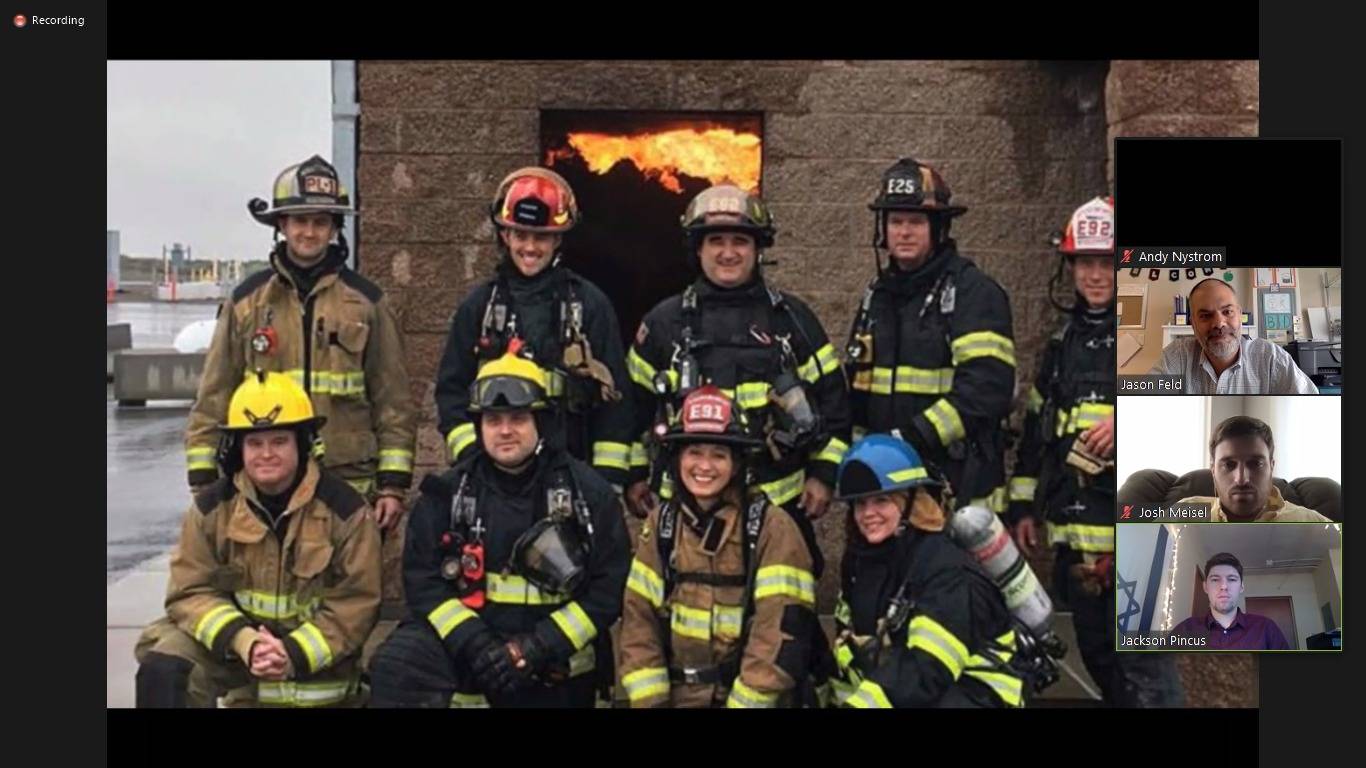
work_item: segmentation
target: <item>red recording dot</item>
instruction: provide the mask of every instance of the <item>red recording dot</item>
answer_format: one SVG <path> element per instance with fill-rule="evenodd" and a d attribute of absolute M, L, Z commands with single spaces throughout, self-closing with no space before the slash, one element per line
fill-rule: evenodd
<path fill-rule="evenodd" d="M 19 14 L 14 17 L 14 25 L 19 28 L 26 26 L 26 18 L 23 14 Z"/>

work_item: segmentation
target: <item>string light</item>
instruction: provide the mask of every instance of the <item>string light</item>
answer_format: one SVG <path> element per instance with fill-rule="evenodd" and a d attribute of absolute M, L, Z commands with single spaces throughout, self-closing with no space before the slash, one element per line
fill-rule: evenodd
<path fill-rule="evenodd" d="M 1172 599 L 1176 586 L 1178 570 L 1179 541 L 1185 525 L 1168 525 L 1169 529 L 1172 533 L 1172 564 L 1164 600 L 1164 617 L 1163 630 L 1170 630 L 1174 625 L 1172 613 Z"/>

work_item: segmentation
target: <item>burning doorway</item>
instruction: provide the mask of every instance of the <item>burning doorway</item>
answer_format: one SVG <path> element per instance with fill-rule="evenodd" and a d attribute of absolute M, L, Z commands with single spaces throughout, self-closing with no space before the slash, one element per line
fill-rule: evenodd
<path fill-rule="evenodd" d="M 614 303 L 626 345 L 630 343 L 642 316 L 659 301 L 682 291 L 694 275 L 685 258 L 680 219 L 688 202 L 699 192 L 717 183 L 731 183 L 759 193 L 762 153 L 762 115 L 757 113 L 679 113 L 584 111 L 544 111 L 541 116 L 542 163 L 563 175 L 573 188 L 584 216 L 582 223 L 565 238 L 566 264 L 600 287 Z"/>

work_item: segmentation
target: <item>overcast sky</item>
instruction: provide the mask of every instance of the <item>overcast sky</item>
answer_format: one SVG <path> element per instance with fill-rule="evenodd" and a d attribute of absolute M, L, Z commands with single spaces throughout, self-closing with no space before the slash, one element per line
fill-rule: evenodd
<path fill-rule="evenodd" d="M 253 196 L 269 199 L 273 179 L 285 167 L 319 153 L 331 161 L 331 62 L 145 62 L 111 61 L 107 63 L 107 229 L 119 230 L 123 254 L 160 256 L 162 246 L 178 242 L 191 246 L 195 258 L 264 259 L 271 244 L 270 230 L 251 219 L 245 204 Z"/>

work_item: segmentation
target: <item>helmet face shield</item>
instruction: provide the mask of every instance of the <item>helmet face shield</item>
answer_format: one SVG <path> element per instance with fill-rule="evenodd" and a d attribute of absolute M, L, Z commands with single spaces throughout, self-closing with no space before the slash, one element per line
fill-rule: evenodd
<path fill-rule="evenodd" d="M 522 534 L 513 545 L 512 564 L 519 574 L 543 591 L 564 595 L 572 594 L 586 577 L 586 547 L 576 525 L 572 521 L 543 518 Z"/>

